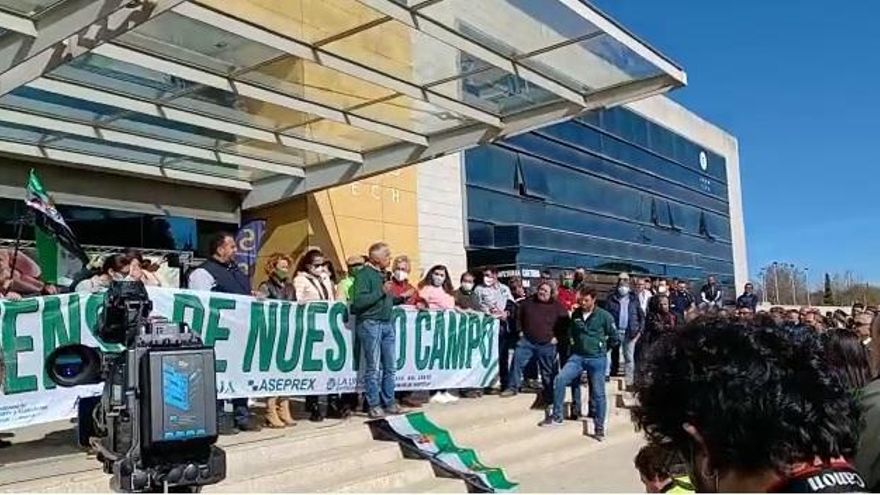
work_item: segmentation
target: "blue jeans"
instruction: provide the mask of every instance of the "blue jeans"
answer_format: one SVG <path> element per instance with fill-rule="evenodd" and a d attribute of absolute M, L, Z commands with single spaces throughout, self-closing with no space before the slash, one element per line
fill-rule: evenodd
<path fill-rule="evenodd" d="M 364 393 L 367 404 L 370 408 L 381 407 L 392 407 L 395 403 L 394 393 L 395 389 L 396 357 L 396 335 L 390 322 L 375 320 L 364 320 L 357 322 L 356 330 L 357 336 L 361 343 L 361 348 L 365 363 L 364 376 Z M 380 379 L 380 365 L 382 369 Z"/>
<path fill-rule="evenodd" d="M 606 412 L 605 374 L 607 357 L 603 355 L 599 357 L 589 357 L 573 354 L 569 358 L 556 378 L 554 385 L 553 420 L 562 421 L 563 417 L 562 411 L 566 387 L 574 380 L 579 378 L 582 372 L 586 371 L 589 379 L 589 399 L 595 413 L 594 418 L 595 432 L 604 434 L 604 423 Z"/>
<path fill-rule="evenodd" d="M 537 361 L 542 383 L 542 394 L 545 404 L 551 404 L 552 397 L 553 380 L 557 374 L 556 351 L 556 345 L 550 343 L 544 344 L 534 344 L 525 338 L 521 338 L 518 343 L 514 355 L 514 366 L 508 389 L 519 391 L 522 383 L 523 371 L 527 365 L 534 357 Z"/>
<path fill-rule="evenodd" d="M 636 355 L 635 350 L 639 337 L 633 338 L 626 338 L 622 346 L 624 361 L 624 370 L 625 384 L 629 386 L 633 385 L 635 374 L 635 359 Z"/>

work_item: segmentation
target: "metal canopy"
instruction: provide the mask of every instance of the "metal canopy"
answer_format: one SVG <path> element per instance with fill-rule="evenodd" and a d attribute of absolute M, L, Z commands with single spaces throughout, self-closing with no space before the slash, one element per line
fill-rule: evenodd
<path fill-rule="evenodd" d="M 241 191 L 244 209 L 256 207 L 439 156 L 572 117 L 587 110 L 614 105 L 673 89 L 687 83 L 683 70 L 581 0 L 236 0 L 0 0 L 0 153 L 120 173 Z"/>

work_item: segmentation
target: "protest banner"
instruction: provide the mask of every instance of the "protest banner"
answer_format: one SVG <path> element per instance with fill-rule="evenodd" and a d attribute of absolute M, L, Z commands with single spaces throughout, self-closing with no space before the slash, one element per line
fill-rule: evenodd
<path fill-rule="evenodd" d="M 354 321 L 344 303 L 330 302 L 293 303 L 226 294 L 162 288 L 148 288 L 154 307 L 152 314 L 187 324 L 216 350 L 217 387 L 220 398 L 313 395 L 354 392 L 360 388 L 357 341 L 354 337 Z M 48 380 L 44 371 L 44 360 L 56 347 L 76 343 L 101 347 L 106 351 L 122 351 L 122 347 L 102 344 L 95 337 L 104 295 L 100 294 L 69 294 L 0 302 L 0 344 L 4 368 L 0 406 L 0 431 L 76 416 L 76 398 L 100 394 L 100 384 L 61 390 Z M 397 389 L 402 390 L 455 389 L 487 386 L 495 377 L 498 369 L 497 320 L 483 313 L 452 311 L 420 311 L 395 307 L 392 318 L 397 337 Z"/>

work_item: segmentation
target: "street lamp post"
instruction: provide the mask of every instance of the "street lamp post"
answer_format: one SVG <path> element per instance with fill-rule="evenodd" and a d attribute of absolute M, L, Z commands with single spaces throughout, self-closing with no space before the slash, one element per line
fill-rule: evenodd
<path fill-rule="evenodd" d="M 759 274 L 762 280 L 762 299 L 764 304 L 768 304 L 768 300 L 767 291 L 768 293 L 767 274 L 768 270 L 762 269 Z"/>
<path fill-rule="evenodd" d="M 772 263 L 774 275 L 774 282 L 775 300 L 774 304 L 776 305 L 780 304 L 779 299 L 778 271 L 778 262 L 774 262 Z"/>
<path fill-rule="evenodd" d="M 805 284 L 806 292 L 807 306 L 811 308 L 811 299 L 809 275 L 809 267 L 804 267 L 805 277 Z"/>
<path fill-rule="evenodd" d="M 792 297 L 793 305 L 797 307 L 797 298 L 795 280 L 796 271 L 795 270 L 796 266 L 792 263 L 788 265 L 790 272 L 790 279 L 792 291 Z"/>

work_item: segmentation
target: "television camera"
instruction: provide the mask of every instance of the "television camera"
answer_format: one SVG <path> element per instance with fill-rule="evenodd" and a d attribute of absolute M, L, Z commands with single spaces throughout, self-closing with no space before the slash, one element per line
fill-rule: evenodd
<path fill-rule="evenodd" d="M 151 316 L 152 303 L 143 284 L 139 282 L 113 282 L 107 291 L 97 333 L 99 340 L 119 350 L 103 350 L 78 344 L 59 347 L 47 357 L 46 372 L 50 380 L 61 387 L 105 383 L 100 397 L 80 399 L 78 405 L 79 420 L 77 424 L 79 444 L 93 448 L 106 473 L 113 475 L 109 484 L 113 490 L 123 492 L 198 492 L 201 486 L 222 482 L 226 474 L 225 452 L 214 445 L 217 439 L 217 413 L 213 349 L 204 345 L 198 335 L 192 333 L 186 325 Z"/>

